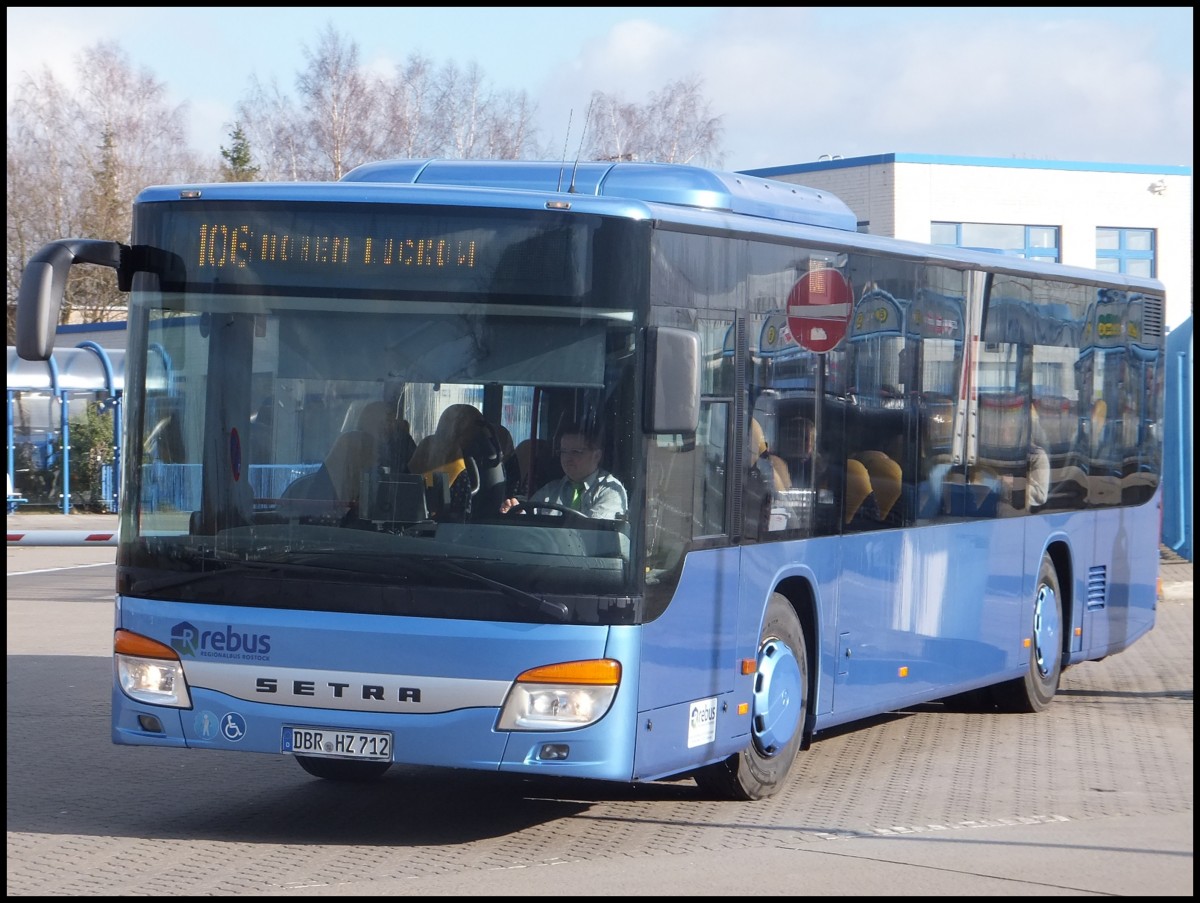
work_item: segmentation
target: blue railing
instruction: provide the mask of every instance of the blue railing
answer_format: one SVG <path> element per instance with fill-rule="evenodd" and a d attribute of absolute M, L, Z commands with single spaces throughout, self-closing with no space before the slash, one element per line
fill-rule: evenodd
<path fill-rule="evenodd" d="M 142 472 L 142 492 L 143 509 L 148 511 L 169 510 L 191 511 L 201 508 L 202 464 L 176 464 L 154 463 L 146 466 Z M 307 464 L 251 465 L 249 475 L 250 485 L 255 498 L 279 499 L 285 488 L 296 479 L 319 469 L 320 463 Z"/>

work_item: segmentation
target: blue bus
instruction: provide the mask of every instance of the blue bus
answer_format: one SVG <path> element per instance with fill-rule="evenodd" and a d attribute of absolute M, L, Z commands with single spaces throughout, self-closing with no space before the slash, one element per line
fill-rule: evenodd
<path fill-rule="evenodd" d="M 1163 289 L 1156 281 L 858 234 L 854 213 L 830 194 L 748 176 L 669 164 L 428 161 L 367 163 L 335 183 L 204 184 L 146 188 L 135 201 L 131 244 L 70 238 L 45 245 L 27 264 L 18 299 L 18 351 L 31 360 L 48 356 L 70 265 L 110 266 L 130 296 L 112 697 L 114 743 L 292 756 L 307 773 L 329 780 L 376 779 L 394 763 L 634 783 L 687 777 L 719 798 L 762 799 L 780 790 L 798 753 L 827 730 L 935 699 L 984 711 L 1040 712 L 1054 699 L 1063 668 L 1120 652 L 1154 627 L 1160 514 Z M 568 430 L 625 489 L 625 510 L 605 518 L 535 501 L 540 487 L 564 476 L 559 441 Z M 1043 441 L 1056 459 L 1048 470 L 1033 463 Z"/>

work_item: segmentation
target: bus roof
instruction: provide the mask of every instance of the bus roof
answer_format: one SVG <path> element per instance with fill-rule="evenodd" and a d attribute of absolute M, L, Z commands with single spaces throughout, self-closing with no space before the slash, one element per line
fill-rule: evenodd
<path fill-rule="evenodd" d="M 788 222 L 853 231 L 857 230 L 857 217 L 843 201 L 830 193 L 798 185 L 741 174 L 722 172 L 687 165 L 663 163 L 599 162 L 421 160 L 395 160 L 363 164 L 345 175 L 342 182 L 400 183 L 538 191 L 623 199 L 728 212 Z"/>

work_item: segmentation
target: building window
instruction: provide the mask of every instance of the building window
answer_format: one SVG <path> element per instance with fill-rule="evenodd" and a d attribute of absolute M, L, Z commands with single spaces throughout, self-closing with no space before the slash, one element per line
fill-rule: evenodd
<path fill-rule="evenodd" d="M 1096 268 L 1105 271 L 1152 278 L 1156 276 L 1155 243 L 1155 231 L 1150 229 L 1131 229 L 1100 227 L 1096 231 Z"/>
<path fill-rule="evenodd" d="M 1059 227 L 1048 226 L 972 223 L 933 222 L 931 226 L 931 240 L 933 244 L 984 250 L 1046 262 L 1060 262 Z"/>

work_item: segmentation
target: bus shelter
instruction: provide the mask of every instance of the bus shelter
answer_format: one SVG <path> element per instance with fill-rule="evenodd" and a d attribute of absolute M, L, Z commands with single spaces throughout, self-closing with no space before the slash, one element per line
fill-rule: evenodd
<path fill-rule="evenodd" d="M 121 402 L 124 386 L 124 350 L 106 350 L 94 342 L 86 341 L 73 348 L 56 348 L 48 361 L 22 360 L 11 345 L 7 350 L 7 419 L 8 512 L 26 503 L 61 505 L 62 513 L 70 513 L 73 507 L 71 445 L 72 422 L 85 415 L 91 405 L 98 405 L 99 412 L 112 415 L 112 459 L 99 466 L 100 484 L 92 487 L 92 500 L 108 512 L 118 510 L 118 481 L 121 453 Z"/>

